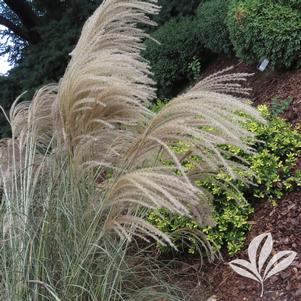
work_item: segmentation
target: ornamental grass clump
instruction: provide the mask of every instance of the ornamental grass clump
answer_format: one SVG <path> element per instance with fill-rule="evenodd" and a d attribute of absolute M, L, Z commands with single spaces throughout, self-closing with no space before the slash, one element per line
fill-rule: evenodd
<path fill-rule="evenodd" d="M 170 237 L 147 222 L 145 218 L 148 209 L 164 208 L 174 213 L 193 218 L 203 226 L 212 224 L 210 199 L 207 192 L 193 184 L 196 177 L 222 169 L 233 177 L 237 177 L 236 171 L 237 161 L 228 161 L 219 144 L 232 144 L 248 152 L 252 151 L 246 140 L 254 135 L 240 126 L 244 119 L 235 112 L 242 111 L 258 120 L 262 120 L 256 110 L 241 100 L 229 95 L 248 92 L 238 84 L 247 76 L 243 74 L 218 73 L 196 84 L 192 89 L 172 100 L 156 115 L 147 108 L 156 95 L 148 63 L 139 56 L 147 36 L 137 24 L 154 25 L 149 16 L 159 12 L 154 0 L 106 0 L 86 22 L 65 74 L 59 83 L 44 87 L 37 92 L 31 102 L 15 102 L 7 118 L 11 124 L 12 138 L 0 141 L 0 173 L 2 197 L 0 211 L 0 219 L 2 228 L 0 242 L 0 299 L 13 301 L 38 300 L 184 300 L 181 292 L 165 283 L 164 271 L 154 260 L 150 260 L 139 251 L 129 250 L 130 243 L 134 238 L 172 245 Z M 180 141 L 187 145 L 187 153 L 202 158 L 193 169 L 186 170 L 181 164 L 182 159 L 171 147 Z M 173 163 L 168 166 L 162 162 L 167 159 Z"/>

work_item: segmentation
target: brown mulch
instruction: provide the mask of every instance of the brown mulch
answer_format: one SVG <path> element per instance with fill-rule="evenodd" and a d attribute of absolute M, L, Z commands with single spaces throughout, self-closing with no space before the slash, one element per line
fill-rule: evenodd
<path fill-rule="evenodd" d="M 236 274 L 229 266 L 228 262 L 234 258 L 224 258 L 224 263 L 219 263 L 209 271 L 209 276 L 214 287 L 213 291 L 216 295 L 218 301 L 255 301 L 259 300 L 266 301 L 294 301 L 301 300 L 301 208 L 300 204 L 301 198 L 301 192 L 287 194 L 277 207 L 273 207 L 269 202 L 263 202 L 256 208 L 256 212 L 252 219 L 252 228 L 248 235 L 244 250 L 235 256 L 236 259 L 240 258 L 248 260 L 247 249 L 251 240 L 262 233 L 271 232 L 274 241 L 273 250 L 274 254 L 284 250 L 291 250 L 297 252 L 297 256 L 294 262 L 285 270 L 267 280 L 265 284 L 264 298 L 260 298 L 261 289 L 260 284 L 254 281 Z"/>
<path fill-rule="evenodd" d="M 232 258 L 225 256 L 223 262 L 218 262 L 208 266 L 202 270 L 203 287 L 199 289 L 210 293 L 215 296 L 211 300 L 224 301 L 255 301 L 259 300 L 266 301 L 301 301 L 301 191 L 297 191 L 286 195 L 275 208 L 268 202 L 261 201 L 257 207 L 251 221 L 252 227 L 247 236 L 245 246 L 241 252 Z M 288 108 L 281 116 L 287 119 L 292 125 L 301 124 L 301 70 L 282 72 L 271 71 L 261 72 L 254 66 L 247 65 L 232 58 L 220 57 L 204 71 L 203 76 L 207 76 L 230 66 L 234 66 L 234 72 L 240 72 L 255 73 L 248 81 L 248 86 L 253 89 L 250 96 L 255 105 L 262 104 L 271 104 L 271 99 L 275 96 L 285 99 L 289 97 L 293 99 Z M 261 234 L 268 232 L 272 234 L 274 242 L 273 249 L 274 254 L 284 250 L 291 250 L 297 252 L 297 256 L 293 263 L 286 269 L 268 279 L 264 285 L 264 296 L 260 299 L 261 288 L 260 284 L 253 280 L 240 276 L 233 271 L 227 263 L 234 259 L 243 259 L 248 260 L 247 250 L 248 246 L 252 239 Z M 206 297 L 200 293 L 190 300 L 207 300 L 208 297 Z M 301 170 L 301 157 L 297 164 L 296 168 Z M 200 274 L 191 272 L 191 278 L 195 277 Z"/>
<path fill-rule="evenodd" d="M 277 96 L 282 99 L 286 99 L 291 96 L 293 100 L 289 107 L 283 115 L 287 120 L 293 124 L 301 123 L 301 90 L 300 86 L 301 82 L 301 69 L 297 70 L 282 72 L 268 70 L 264 72 L 259 71 L 254 65 L 248 65 L 237 60 L 237 59 L 225 57 L 220 57 L 204 71 L 202 77 L 209 75 L 228 67 L 232 66 L 234 67 L 233 72 L 251 73 L 255 75 L 250 77 L 247 84 L 252 90 L 250 97 L 254 102 L 255 105 L 262 104 L 270 104 L 273 97 Z"/>

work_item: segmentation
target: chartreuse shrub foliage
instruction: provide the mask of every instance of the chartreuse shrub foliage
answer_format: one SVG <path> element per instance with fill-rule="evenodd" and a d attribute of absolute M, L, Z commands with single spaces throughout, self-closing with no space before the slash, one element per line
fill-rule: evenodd
<path fill-rule="evenodd" d="M 146 50 L 144 54 L 145 58 L 149 60 L 158 88 L 158 97 L 171 97 L 175 95 L 189 83 L 191 71 L 189 71 L 188 64 L 194 60 L 199 60 L 201 65 L 204 58 L 204 47 L 197 29 L 196 19 L 189 17 L 185 17 L 178 19 L 173 19 L 167 22 L 151 34 L 153 38 L 161 44 L 151 40 L 146 41 Z"/>
<path fill-rule="evenodd" d="M 256 133 L 259 140 L 264 141 L 265 144 L 258 143 L 256 146 L 257 152 L 254 156 L 251 156 L 251 168 L 255 173 L 257 177 L 256 182 L 258 186 L 253 188 L 255 197 L 260 198 L 267 198 L 272 201 L 274 201 L 281 198 L 286 191 L 290 191 L 297 186 L 299 187 L 301 183 L 300 170 L 293 171 L 292 168 L 295 164 L 298 157 L 301 153 L 301 135 L 297 128 L 296 130 L 284 120 L 278 117 L 272 117 L 266 106 L 261 106 L 260 109 L 265 116 L 270 119 L 268 125 L 262 126 L 255 122 L 251 122 L 248 125 L 248 129 Z M 246 158 L 249 160 L 250 156 Z"/>
<path fill-rule="evenodd" d="M 301 62 L 301 11 L 294 6 L 295 0 L 290 7 L 289 1 L 275 1 L 269 0 L 265 1 L 259 0 L 233 0 L 230 6 L 227 21 L 231 40 L 238 57 L 248 63 L 258 62 L 263 57 L 270 59 L 271 65 L 275 68 L 287 68 L 300 66 Z"/>
<path fill-rule="evenodd" d="M 241 176 L 251 177 L 254 184 L 247 185 L 241 181 L 235 181 L 228 175 L 222 171 L 213 176 L 198 180 L 196 184 L 205 188 L 213 195 L 214 219 L 217 224 L 213 227 L 201 228 L 196 222 L 188 218 L 170 214 L 166 210 L 150 211 L 148 217 L 149 221 L 167 233 L 174 233 L 175 244 L 184 252 L 194 253 L 200 248 L 194 235 L 190 236 L 189 243 L 183 244 L 181 233 L 187 231 L 193 233 L 204 232 L 217 250 L 225 247 L 231 256 L 240 250 L 245 240 L 245 234 L 250 228 L 248 221 L 249 216 L 253 212 L 256 199 L 267 199 L 276 205 L 278 200 L 287 192 L 301 186 L 301 171 L 293 171 L 294 164 L 301 153 L 301 134 L 284 120 L 269 113 L 267 106 L 259 106 L 258 108 L 263 116 L 268 119 L 268 124 L 261 124 L 251 119 L 245 124 L 246 128 L 256 134 L 257 141 L 254 142 L 255 153 L 247 154 L 236 147 L 223 146 L 230 154 L 241 157 L 249 163 L 251 171 L 241 170 Z M 187 169 L 198 159 L 191 158 L 183 163 Z M 186 147 L 180 144 L 175 147 L 181 153 Z"/>
<path fill-rule="evenodd" d="M 197 23 L 199 34 L 203 42 L 205 47 L 206 47 L 215 53 L 223 53 L 228 54 L 231 49 L 231 45 L 227 23 L 227 16 L 229 4 L 229 0 L 207 0 L 200 5 L 197 11 Z"/>

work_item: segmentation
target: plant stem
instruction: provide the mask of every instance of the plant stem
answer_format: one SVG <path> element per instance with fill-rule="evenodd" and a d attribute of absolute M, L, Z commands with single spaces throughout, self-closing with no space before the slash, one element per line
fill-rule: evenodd
<path fill-rule="evenodd" d="M 263 294 L 264 288 L 263 281 L 261 281 L 261 293 L 260 298 L 264 297 L 263 296 Z"/>

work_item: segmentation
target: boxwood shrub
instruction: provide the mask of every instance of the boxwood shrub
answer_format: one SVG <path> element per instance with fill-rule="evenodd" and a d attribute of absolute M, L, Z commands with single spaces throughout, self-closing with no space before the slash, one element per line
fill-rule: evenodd
<path fill-rule="evenodd" d="M 261 58 L 265 57 L 269 59 L 273 68 L 285 69 L 293 67 L 299 67 L 301 64 L 301 11 L 290 6 L 287 1 L 259 0 L 233 0 L 230 6 L 227 21 L 231 40 L 237 56 L 244 61 L 248 63 L 258 62 Z"/>
<path fill-rule="evenodd" d="M 293 8 L 298 9 L 300 10 L 301 8 L 301 0 L 275 0 L 276 2 L 287 5 Z"/>
<path fill-rule="evenodd" d="M 219 54 L 222 53 L 228 54 L 231 49 L 231 43 L 228 29 L 226 21 L 228 10 L 229 4 L 229 0 L 209 0 L 200 5 L 197 11 L 197 23 L 199 34 L 205 46 L 206 47 L 215 53 Z"/>
<path fill-rule="evenodd" d="M 197 58 L 201 64 L 206 56 L 202 42 L 197 30 L 195 18 L 185 17 L 178 19 L 172 19 L 156 30 L 152 35 L 153 38 L 161 44 L 159 44 L 152 40 L 146 40 L 146 49 L 143 56 L 149 61 L 158 87 L 158 96 L 162 98 L 169 98 L 176 95 L 180 91 L 189 83 L 190 75 L 188 64 Z"/>
<path fill-rule="evenodd" d="M 164 23 L 172 18 L 185 16 L 194 15 L 195 11 L 200 3 L 203 1 L 201 0 L 159 0 L 158 3 L 161 7 L 161 9 L 159 15 L 155 16 L 154 18 L 156 22 L 160 25 L 164 24 Z"/>

